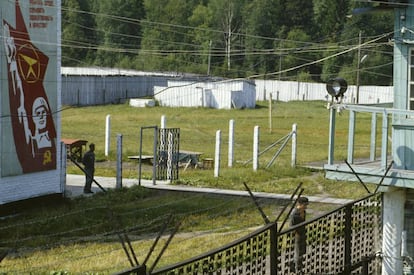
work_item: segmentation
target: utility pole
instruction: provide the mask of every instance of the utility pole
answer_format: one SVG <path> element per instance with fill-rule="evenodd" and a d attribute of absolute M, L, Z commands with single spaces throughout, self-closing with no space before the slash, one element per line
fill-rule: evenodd
<path fill-rule="evenodd" d="M 232 37 L 231 22 L 231 18 L 229 18 L 228 26 L 228 30 L 227 47 L 227 69 L 230 70 L 231 62 L 230 63 L 231 53 L 231 41 Z"/>
<path fill-rule="evenodd" d="M 210 76 L 210 72 L 211 60 L 211 54 L 212 40 L 210 40 L 209 43 L 209 47 L 208 60 L 208 64 L 207 75 Z"/>
<path fill-rule="evenodd" d="M 359 92 L 360 72 L 361 54 L 361 40 L 362 40 L 361 36 L 362 32 L 360 30 L 359 32 L 359 40 L 358 45 L 357 62 L 357 68 L 356 85 L 356 104 L 359 104 Z"/>
<path fill-rule="evenodd" d="M 231 66 L 231 52 L 232 34 L 232 25 L 234 14 L 234 6 L 232 2 L 228 2 L 227 5 L 228 3 L 226 14 L 225 23 L 226 21 L 226 26 L 225 26 L 227 34 L 226 41 L 226 46 L 227 64 L 227 69 L 230 70 Z"/>

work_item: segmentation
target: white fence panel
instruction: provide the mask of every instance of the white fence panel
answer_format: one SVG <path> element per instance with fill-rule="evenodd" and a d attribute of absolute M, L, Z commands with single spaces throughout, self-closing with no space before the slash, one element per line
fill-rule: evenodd
<path fill-rule="evenodd" d="M 169 87 L 154 87 L 155 98 L 159 101 L 161 106 L 180 107 L 205 107 L 221 109 L 242 108 L 254 108 L 256 99 L 254 83 L 243 81 L 204 82 L 174 81 L 169 81 L 168 83 Z"/>
<path fill-rule="evenodd" d="M 267 100 L 271 92 L 273 100 L 283 101 L 302 100 L 330 100 L 330 99 L 326 91 L 326 84 L 322 83 L 312 83 L 288 81 L 266 80 L 255 80 L 256 86 L 256 100 Z M 388 103 L 392 103 L 394 94 L 393 90 L 393 86 L 360 86 L 359 93 L 359 103 L 366 104 Z M 354 103 L 356 100 L 356 86 L 350 84 L 344 97 L 343 102 L 348 103 Z"/>
<path fill-rule="evenodd" d="M 126 76 L 68 75 L 62 74 L 62 105 L 92 105 L 114 103 L 118 103 L 124 100 L 133 98 L 152 97 L 163 102 L 164 106 L 208 107 L 215 108 L 254 108 L 257 101 L 268 100 L 271 93 L 273 99 L 277 101 L 330 100 L 326 90 L 326 83 L 311 83 L 291 81 L 265 80 L 246 81 L 240 80 L 208 81 L 190 80 L 176 81 L 166 76 Z M 390 103 L 394 100 L 393 86 L 360 86 L 359 103 L 365 104 Z M 350 85 L 342 102 L 346 103 L 354 103 L 356 98 L 356 89 L 355 85 Z"/>

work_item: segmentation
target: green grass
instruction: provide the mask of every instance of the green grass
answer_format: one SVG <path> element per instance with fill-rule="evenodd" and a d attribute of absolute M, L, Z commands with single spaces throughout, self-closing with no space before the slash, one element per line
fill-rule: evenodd
<path fill-rule="evenodd" d="M 106 176 L 114 176 L 117 168 L 113 162 L 116 158 L 116 134 L 123 134 L 123 161 L 127 164 L 123 172 L 123 178 L 137 177 L 137 163 L 127 159 L 128 155 L 138 155 L 139 149 L 140 128 L 148 126 L 160 125 L 161 116 L 165 115 L 168 128 L 180 128 L 180 149 L 203 152 L 202 158 L 214 158 L 216 130 L 221 130 L 222 136 L 220 176 L 215 178 L 212 170 L 193 169 L 181 170 L 178 180 L 174 184 L 232 189 L 243 189 L 243 182 L 247 182 L 253 191 L 280 193 L 290 193 L 301 181 L 304 185 L 306 194 L 348 198 L 358 198 L 366 193 L 358 183 L 350 183 L 347 189 L 346 184 L 325 179 L 323 172 L 300 168 L 312 162 L 327 163 L 328 151 L 329 110 L 326 109 L 326 103 L 321 101 L 301 102 L 297 101 L 288 103 L 280 102 L 273 103 L 272 126 L 270 130 L 269 121 L 268 102 L 258 102 L 256 109 L 232 110 L 219 110 L 203 108 L 167 108 L 163 107 L 143 108 L 136 108 L 126 105 L 114 105 L 74 108 L 65 109 L 62 113 L 62 137 L 84 139 L 96 144 L 97 162 L 97 175 Z M 252 158 L 253 142 L 253 130 L 255 126 L 260 126 L 260 139 L 259 152 L 291 133 L 293 124 L 297 124 L 297 168 L 291 168 L 291 148 L 290 141 L 271 167 L 265 168 L 280 148 L 280 144 L 260 156 L 259 170 L 254 173 L 251 162 L 245 163 Z M 358 114 L 358 123 L 356 127 L 355 158 L 369 156 L 371 116 L 364 114 Z M 336 116 L 335 159 L 343 162 L 347 155 L 348 123 L 349 123 L 348 112 L 344 112 Z M 231 119 L 235 120 L 235 133 L 234 164 L 232 168 L 227 168 L 228 142 L 228 126 Z M 107 114 L 111 114 L 111 125 L 112 131 L 109 157 L 104 156 L 105 136 L 105 119 Z M 152 155 L 153 137 L 153 130 L 148 129 L 143 132 L 143 154 Z M 69 164 L 68 173 L 82 173 L 77 167 Z M 151 169 L 143 169 L 143 178 L 151 179 Z"/>
<path fill-rule="evenodd" d="M 157 267 L 177 262 L 217 247 L 243 236 L 265 223 L 251 199 L 216 195 L 197 195 L 185 193 L 164 193 L 136 186 L 129 189 L 111 190 L 106 193 L 99 193 L 90 198 L 82 197 L 57 203 L 44 202 L 22 212 L 18 215 L 2 221 L 0 228 L 1 241 L 0 246 L 9 250 L 11 254 L 3 260 L 0 271 L 12 274 L 43 274 L 52 271 L 66 271 L 72 274 L 91 272 L 107 274 L 126 269 L 129 265 L 116 232 L 120 229 L 127 232 L 140 262 L 146 257 L 155 238 L 171 215 L 166 232 L 149 261 L 147 266 L 151 266 L 175 226 L 180 223 L 179 229 Z M 284 204 L 269 200 L 258 200 L 271 221 L 276 219 Z M 326 211 L 332 209 L 333 205 L 310 203 L 309 219 Z M 285 213 L 280 221 L 287 217 Z"/>
<path fill-rule="evenodd" d="M 293 123 L 297 123 L 298 133 L 298 164 L 327 159 L 327 153 L 329 114 L 324 102 L 314 101 L 316 102 L 292 102 L 288 103 L 278 102 L 274 104 L 272 118 L 272 129 L 270 129 L 267 102 L 259 102 L 256 109 L 232 110 L 219 110 L 203 108 L 167 108 L 163 107 L 143 108 L 136 108 L 125 105 L 114 105 L 74 108 L 65 109 L 62 113 L 62 137 L 85 139 L 96 144 L 96 148 L 99 159 L 104 160 L 108 159 L 104 156 L 105 128 L 105 117 L 110 113 L 112 130 L 110 159 L 115 160 L 116 134 L 122 134 L 124 146 L 123 151 L 125 161 L 128 155 L 137 154 L 139 149 L 139 136 L 141 127 L 160 125 L 161 116 L 165 115 L 168 128 L 180 128 L 180 148 L 187 150 L 204 152 L 203 157 L 213 157 L 215 148 L 215 134 L 217 130 L 221 130 L 222 136 L 222 145 L 223 167 L 226 162 L 228 134 L 229 120 L 233 119 L 235 123 L 235 157 L 236 161 L 244 162 L 250 159 L 252 154 L 253 130 L 255 126 L 260 126 L 260 149 L 262 150 L 268 146 L 291 132 Z M 346 144 L 348 119 L 346 113 L 337 119 L 337 146 L 342 147 Z M 152 129 L 144 130 L 143 149 L 145 154 L 152 154 L 153 134 Z M 262 157 L 265 164 L 273 155 L 274 151 Z M 365 139 L 355 146 L 364 146 L 369 139 Z M 367 132 L 370 128 L 360 128 L 360 133 Z"/>
<path fill-rule="evenodd" d="M 123 177 L 137 177 L 137 163 L 128 160 L 127 155 L 137 155 L 139 148 L 139 136 L 141 127 L 159 125 L 161 116 L 166 115 L 168 128 L 180 128 L 180 149 L 204 152 L 201 158 L 214 157 L 216 130 L 222 130 L 221 172 L 219 177 L 213 177 L 213 170 L 195 169 L 180 170 L 180 178 L 172 184 L 194 186 L 244 190 L 243 181 L 254 191 L 289 194 L 302 182 L 304 189 L 304 195 L 355 199 L 367 195 L 360 183 L 325 180 L 323 171 L 317 171 L 303 167 L 312 162 L 327 162 L 329 114 L 324 102 L 310 102 L 278 102 L 273 106 L 272 125 L 270 130 L 267 102 L 259 102 L 257 108 L 241 110 L 216 110 L 201 108 L 134 108 L 127 105 L 115 105 L 65 108 L 61 113 L 62 138 L 84 139 L 96 144 L 97 162 L 96 176 L 115 176 L 115 162 L 116 134 L 123 134 Z M 207 251 L 242 236 L 263 224 L 263 220 L 250 198 L 244 198 L 159 192 L 137 187 L 128 189 L 114 190 L 87 198 L 66 199 L 57 204 L 39 204 L 23 210 L 17 215 L 0 220 L 0 247 L 11 252 L 1 263 L 0 273 L 62 274 L 66 272 L 72 274 L 106 274 L 120 271 L 128 267 L 129 263 L 115 233 L 118 228 L 125 229 L 133 243 L 138 259 L 142 262 L 161 228 L 171 214 L 172 220 L 168 227 L 167 234 L 171 233 L 175 225 L 180 222 L 180 227 L 157 267 L 176 262 Z M 259 170 L 253 171 L 251 163 L 245 164 L 252 156 L 253 130 L 256 125 L 260 127 L 260 151 L 290 133 L 295 122 L 298 129 L 297 168 L 292 168 L 290 164 L 291 151 L 289 146 L 285 148 L 272 166 L 264 168 L 279 148 L 271 150 L 260 157 Z M 370 117 L 361 114 L 356 130 L 356 157 L 366 157 L 369 152 Z M 337 116 L 335 150 L 337 160 L 345 159 L 348 134 L 348 113 Z M 235 163 L 233 168 L 227 167 L 227 151 L 228 125 L 230 118 L 235 120 Z M 271 220 L 276 218 L 281 210 L 282 202 L 261 200 L 260 204 Z M 104 156 L 105 127 L 105 116 L 111 114 L 111 150 L 108 157 Z M 310 218 L 332 209 L 332 205 L 312 203 L 309 207 Z M 143 154 L 152 154 L 152 130 L 146 130 L 143 140 Z M 166 240 L 164 236 L 148 262 L 150 266 Z M 78 168 L 68 163 L 68 173 L 81 173 Z M 143 176 L 149 179 L 151 168 L 145 167 Z"/>

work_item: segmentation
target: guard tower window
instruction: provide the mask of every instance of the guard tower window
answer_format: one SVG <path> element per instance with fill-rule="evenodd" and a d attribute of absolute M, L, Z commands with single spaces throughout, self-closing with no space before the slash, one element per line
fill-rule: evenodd
<path fill-rule="evenodd" d="M 410 52 L 410 56 L 409 73 L 409 77 L 408 100 L 408 106 L 409 110 L 414 110 L 414 48 L 412 48 Z"/>

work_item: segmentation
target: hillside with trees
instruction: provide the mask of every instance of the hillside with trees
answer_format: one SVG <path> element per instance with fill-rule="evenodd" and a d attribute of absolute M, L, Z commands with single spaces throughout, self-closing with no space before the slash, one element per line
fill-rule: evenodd
<path fill-rule="evenodd" d="M 347 79 L 350 84 L 355 84 L 358 62 L 360 67 L 360 84 L 365 85 L 392 85 L 392 56 L 393 9 L 352 15 L 353 9 L 373 4 L 352 0 L 315 0 L 311 1 L 295 0 L 98 0 L 89 1 L 78 0 L 62 0 L 62 66 L 93 66 L 125 68 L 146 71 L 172 71 L 224 77 L 230 77 L 311 81 L 320 82 L 339 75 Z"/>

